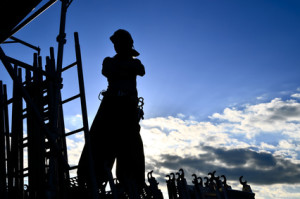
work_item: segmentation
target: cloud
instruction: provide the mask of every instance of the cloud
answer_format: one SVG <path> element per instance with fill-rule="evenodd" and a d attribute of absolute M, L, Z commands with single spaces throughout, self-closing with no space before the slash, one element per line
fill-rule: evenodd
<path fill-rule="evenodd" d="M 264 94 L 255 98 L 258 100 L 263 100 L 267 99 L 267 94 Z"/>
<path fill-rule="evenodd" d="M 166 154 L 162 154 L 159 161 L 154 164 L 158 167 L 156 168 L 164 167 L 172 171 L 178 170 L 180 168 L 184 168 L 197 174 L 204 174 L 214 170 L 218 171 L 219 175 L 225 174 L 228 179 L 237 181 L 241 175 L 244 175 L 248 182 L 263 185 L 283 183 L 300 183 L 300 164 L 295 164 L 281 157 L 276 157 L 270 153 L 253 151 L 248 149 L 232 149 L 228 150 L 223 148 L 214 148 L 205 146 L 201 148 L 207 153 L 196 156 L 182 156 Z"/>
<path fill-rule="evenodd" d="M 283 100 L 278 97 L 270 101 L 251 105 L 249 104 L 238 107 L 225 108 L 222 112 L 213 114 L 205 121 L 196 121 L 195 117 L 179 114 L 175 117 L 159 117 L 146 119 L 141 122 L 141 135 L 143 139 L 146 162 L 146 171 L 154 170 L 154 175 L 160 183 L 160 188 L 166 191 L 165 182 L 165 175 L 171 172 L 177 172 L 179 168 L 184 168 L 189 183 L 191 183 L 191 174 L 195 173 L 199 176 L 206 176 L 208 172 L 216 170 L 218 175 L 224 174 L 228 178 L 228 182 L 235 186 L 234 188 L 239 189 L 238 179 L 242 174 L 259 195 L 257 198 L 273 198 L 274 192 L 272 188 L 281 186 L 281 190 L 277 191 L 278 196 L 290 196 L 290 198 L 297 198 L 300 192 L 289 193 L 291 187 L 300 187 L 300 103 L 295 100 Z M 78 161 L 83 145 L 83 133 L 70 138 L 67 142 L 70 151 L 69 158 L 74 164 Z M 76 115 L 73 119 L 79 119 Z"/>
<path fill-rule="evenodd" d="M 211 116 L 210 119 L 224 123 L 231 124 L 231 132 L 234 133 L 246 134 L 246 137 L 250 139 L 260 132 L 268 132 L 272 133 L 277 132 L 284 132 L 286 133 L 295 132 L 296 129 L 299 129 L 300 115 L 300 103 L 294 100 L 288 100 L 284 101 L 279 98 L 276 98 L 269 102 L 252 105 L 247 105 L 240 110 L 236 108 L 228 108 L 224 109 L 223 113 L 216 113 Z M 293 136 L 296 138 L 298 136 Z"/>
<path fill-rule="evenodd" d="M 296 98 L 300 98 L 300 93 L 294 93 L 296 94 L 292 94 L 291 97 Z M 297 91 L 299 89 L 298 87 Z"/>
<path fill-rule="evenodd" d="M 82 128 L 83 124 L 82 120 L 82 116 L 81 114 L 78 114 L 74 115 L 69 115 L 65 116 L 64 121 L 65 119 L 65 125 L 67 129 L 71 131 L 79 128 Z"/>
<path fill-rule="evenodd" d="M 74 166 L 78 164 L 84 144 L 84 139 L 82 138 L 82 134 L 84 133 L 81 132 L 76 135 L 72 135 L 72 136 L 66 138 L 67 147 L 68 151 L 68 161 L 70 165 L 70 166 Z"/>
<path fill-rule="evenodd" d="M 261 189 L 261 195 L 267 195 L 266 189 L 268 192 L 268 198 L 272 193 L 268 187 L 275 186 L 279 184 L 300 184 L 300 141 L 299 137 L 300 127 L 300 104 L 295 100 L 283 100 L 277 97 L 271 101 L 252 105 L 248 104 L 240 107 L 225 108 L 223 112 L 212 114 L 207 121 L 196 121 L 186 116 L 150 118 L 141 122 L 142 129 L 141 132 L 144 142 L 146 158 L 146 165 L 147 171 L 154 170 L 161 185 L 165 183 L 165 175 L 171 172 L 177 172 L 179 168 L 184 168 L 187 173 L 188 182 L 191 182 L 191 174 L 194 173 L 200 176 L 206 176 L 208 172 L 216 170 L 219 175 L 225 174 L 232 184 L 238 185 L 238 179 L 242 174 L 250 184 L 256 186 L 258 193 Z M 279 194 L 284 195 L 288 191 L 282 190 Z M 299 191 L 290 197 L 295 197 L 299 195 Z"/>

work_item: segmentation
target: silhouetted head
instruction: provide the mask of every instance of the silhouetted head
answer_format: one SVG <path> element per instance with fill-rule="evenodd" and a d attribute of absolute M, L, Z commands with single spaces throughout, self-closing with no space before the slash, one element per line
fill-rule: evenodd
<path fill-rule="evenodd" d="M 116 49 L 117 54 L 129 55 L 135 57 L 139 56 L 139 53 L 134 49 L 133 44 L 134 42 L 129 32 L 125 30 L 121 29 L 120 29 L 116 31 L 115 31 L 113 35 L 110 38 L 110 39 L 114 45 L 115 51 Z"/>

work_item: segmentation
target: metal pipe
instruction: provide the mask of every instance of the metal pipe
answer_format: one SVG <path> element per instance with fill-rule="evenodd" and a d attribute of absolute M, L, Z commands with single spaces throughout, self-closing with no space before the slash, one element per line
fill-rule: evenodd
<path fill-rule="evenodd" d="M 5 128 L 4 111 L 4 107 L 8 105 L 6 105 L 4 104 L 4 100 L 3 85 L 1 80 L 0 82 L 0 197 L 5 199 L 7 198 L 6 181 L 6 170 L 5 151 Z"/>
<path fill-rule="evenodd" d="M 41 48 L 40 50 L 40 48 L 35 46 L 28 43 L 13 36 L 11 36 L 10 39 L 11 39 L 26 46 L 31 48 L 37 51 L 38 51 L 38 56 L 40 53 Z"/>
<path fill-rule="evenodd" d="M 6 56 L 6 58 L 9 62 L 17 65 L 23 68 L 28 69 L 31 71 L 35 71 L 38 69 L 36 68 L 35 68 L 32 66 L 28 64 L 13 58 L 8 56 Z M 45 76 L 48 76 L 54 78 L 46 72 L 42 70 L 41 69 L 41 73 Z"/>
<path fill-rule="evenodd" d="M 28 105 L 29 106 L 32 108 L 33 112 L 36 117 L 37 120 L 45 131 L 46 135 L 47 138 L 51 146 L 52 151 L 53 149 L 54 154 L 60 154 L 59 157 L 63 159 L 63 162 L 65 166 L 69 168 L 69 166 L 66 160 L 62 157 L 56 144 L 55 143 L 55 138 L 43 120 L 43 118 L 36 106 L 33 102 L 31 98 L 26 90 L 22 85 L 22 82 L 19 81 L 16 76 L 10 63 L 6 60 L 6 56 L 2 48 L 0 46 L 0 59 L 14 82 L 16 82 L 16 85 L 21 89 L 22 95 L 22 96 Z"/>
<path fill-rule="evenodd" d="M 0 42 L 1 43 L 24 27 L 33 20 L 41 14 L 55 3 L 58 0 L 51 0 L 45 4 L 39 9 L 29 17 L 16 27 L 5 37 Z"/>
<path fill-rule="evenodd" d="M 82 114 L 83 126 L 84 131 L 85 143 L 87 147 L 89 171 L 92 189 L 92 195 L 93 199 L 98 199 L 98 187 L 96 179 L 93 161 L 92 152 L 89 134 L 88 120 L 86 103 L 85 94 L 84 82 L 83 78 L 82 65 L 81 55 L 79 41 L 78 34 L 76 31 L 74 34 L 75 44 L 76 58 L 77 62 L 78 76 L 79 85 Z"/>

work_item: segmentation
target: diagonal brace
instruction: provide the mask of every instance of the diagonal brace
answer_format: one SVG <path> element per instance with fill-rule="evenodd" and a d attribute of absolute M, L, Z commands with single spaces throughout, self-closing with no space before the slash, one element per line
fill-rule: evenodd
<path fill-rule="evenodd" d="M 53 150 L 54 154 L 57 154 L 64 164 L 65 167 L 69 169 L 69 165 L 65 158 L 62 155 L 58 146 L 55 144 L 56 140 L 54 136 L 46 125 L 42 117 L 42 116 L 36 106 L 33 102 L 30 96 L 27 91 L 23 86 L 22 83 L 17 77 L 10 62 L 6 59 L 6 56 L 2 48 L 0 46 L 0 58 L 3 64 L 13 81 L 14 81 L 21 91 L 23 96 L 22 96 L 26 103 L 32 108 L 33 112 L 35 115 L 42 128 L 45 130 L 46 136 L 50 144 L 51 149 Z"/>

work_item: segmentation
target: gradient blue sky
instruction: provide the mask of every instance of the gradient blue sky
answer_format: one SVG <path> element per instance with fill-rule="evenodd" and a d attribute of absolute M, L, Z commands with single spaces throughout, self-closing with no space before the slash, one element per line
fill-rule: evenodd
<path fill-rule="evenodd" d="M 68 11 L 66 28 L 68 41 L 66 46 L 65 61 L 66 66 L 74 60 L 73 45 L 73 32 L 78 31 L 80 36 L 89 113 L 93 115 L 98 104 L 97 96 L 99 91 L 106 88 L 106 80 L 101 74 L 101 66 L 103 58 L 115 54 L 109 38 L 116 29 L 123 28 L 131 32 L 135 42 L 135 47 L 140 53 L 140 58 L 146 68 L 146 76 L 138 80 L 139 90 L 140 95 L 145 97 L 146 117 L 174 115 L 180 113 L 191 115 L 202 119 L 213 113 L 233 104 L 254 102 L 258 96 L 267 94 L 275 95 L 282 91 L 294 90 L 299 86 L 298 81 L 300 77 L 299 69 L 300 39 L 300 5 L 299 1 L 266 0 L 242 1 L 238 0 L 222 1 L 213 0 L 195 1 L 111 1 L 92 0 L 88 1 L 73 1 Z M 15 36 L 36 45 L 42 47 L 42 55 L 49 55 L 48 46 L 57 46 L 55 41 L 58 31 L 60 2 L 58 2 L 30 24 L 19 32 Z M 24 55 L 24 50 L 19 46 L 20 56 Z M 13 52 L 17 51 L 16 46 L 12 46 Z"/>
<path fill-rule="evenodd" d="M 138 80 L 138 86 L 139 94 L 145 98 L 145 119 L 144 128 L 149 129 L 151 125 L 147 122 L 164 118 L 169 122 L 174 118 L 184 121 L 210 122 L 214 124 L 218 124 L 225 120 L 232 122 L 241 121 L 228 119 L 228 111 L 235 116 L 242 113 L 246 115 L 248 109 L 262 104 L 279 106 L 280 102 L 288 104 L 293 94 L 295 102 L 298 108 L 298 95 L 300 84 L 300 1 L 296 0 L 180 0 L 155 0 L 149 1 L 125 0 L 75 0 L 68 9 L 66 30 L 67 34 L 67 42 L 65 49 L 64 66 L 72 63 L 75 59 L 73 36 L 73 32 L 79 32 L 83 63 L 88 111 L 91 124 L 99 105 L 98 95 L 101 90 L 106 89 L 107 83 L 105 78 L 101 74 L 102 61 L 105 57 L 114 55 L 114 50 L 109 38 L 115 30 L 120 28 L 128 30 L 132 34 L 136 50 L 140 52 L 139 58 L 146 67 L 146 75 Z M 57 48 L 56 37 L 58 33 L 60 10 L 60 2 L 58 2 L 14 36 L 41 47 L 43 56 L 48 55 L 50 46 Z M 271 135 L 260 130 L 253 141 L 251 135 L 235 135 L 234 139 L 248 143 L 250 148 L 257 144 L 262 143 L 278 145 L 282 140 L 283 134 L 277 132 Z M 32 63 L 32 50 L 28 49 L 17 44 L 1 45 L 7 54 L 20 59 L 28 63 Z M 63 99 L 78 93 L 74 76 L 76 71 L 72 70 L 63 74 L 64 82 Z M 79 113 L 75 106 L 71 105 L 63 111 L 70 117 Z M 11 81 L 4 68 L 0 67 L 1 80 L 10 85 Z M 298 148 L 300 139 L 291 141 Z M 300 153 L 297 148 L 296 160 L 300 159 Z M 275 149 L 269 148 L 268 152 L 273 153 Z"/>

